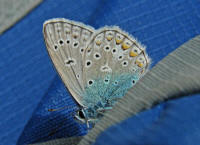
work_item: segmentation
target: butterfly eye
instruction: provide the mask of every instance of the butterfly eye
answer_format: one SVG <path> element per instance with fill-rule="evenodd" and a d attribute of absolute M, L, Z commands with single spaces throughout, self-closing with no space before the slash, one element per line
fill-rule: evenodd
<path fill-rule="evenodd" d="M 79 117 L 83 119 L 85 119 L 85 116 L 82 110 L 79 110 L 78 113 Z"/>
<path fill-rule="evenodd" d="M 132 83 L 135 84 L 135 80 L 132 80 Z"/>

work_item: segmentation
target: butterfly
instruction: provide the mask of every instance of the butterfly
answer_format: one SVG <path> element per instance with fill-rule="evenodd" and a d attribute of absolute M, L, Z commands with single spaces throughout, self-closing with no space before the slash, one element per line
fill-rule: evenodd
<path fill-rule="evenodd" d="M 108 27 L 104 27 L 96 30 L 92 27 L 82 23 L 62 18 L 54 18 L 46 21 L 43 26 L 43 33 L 48 53 L 59 75 L 72 96 L 80 107 L 76 112 L 74 118 L 80 122 L 89 124 L 90 123 L 94 124 L 102 118 L 105 112 L 111 109 L 116 102 L 124 96 L 128 89 L 132 87 L 147 71 L 150 63 L 150 59 L 145 51 L 145 47 L 141 44 L 133 37 L 116 26 Z"/>

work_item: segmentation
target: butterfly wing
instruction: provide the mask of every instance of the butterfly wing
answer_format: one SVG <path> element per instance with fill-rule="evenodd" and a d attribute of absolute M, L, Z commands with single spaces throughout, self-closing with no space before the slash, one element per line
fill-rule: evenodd
<path fill-rule="evenodd" d="M 81 105 L 83 105 L 81 101 L 81 96 L 84 88 L 83 83 L 83 56 L 86 46 L 92 37 L 94 30 L 93 28 L 77 22 L 64 19 L 65 18 L 55 18 L 57 19 L 52 19 L 45 22 L 43 28 L 44 39 L 45 39 L 47 49 L 53 63 L 56 69 L 59 74 L 65 85 L 72 95 L 77 102 Z"/>
<path fill-rule="evenodd" d="M 144 75 L 147 70 L 150 60 L 145 52 L 145 48 L 132 37 L 118 28 L 119 27 L 106 27 L 99 30 L 94 36 L 88 45 L 85 52 L 83 66 L 84 64 L 83 71 L 83 84 L 86 86 L 84 99 L 86 106 L 91 106 L 95 104 L 100 104 L 104 106 L 110 101 L 111 106 L 115 99 L 122 97 L 127 90 L 129 88 L 136 83 L 139 78 Z"/>

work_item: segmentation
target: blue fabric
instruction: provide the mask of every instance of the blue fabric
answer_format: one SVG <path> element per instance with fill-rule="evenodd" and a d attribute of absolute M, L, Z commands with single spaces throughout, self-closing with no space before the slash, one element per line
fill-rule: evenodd
<path fill-rule="evenodd" d="M 47 141 L 48 140 L 63 137 L 79 136 L 83 135 L 87 133 L 86 125 L 77 123 L 73 118 L 76 109 L 75 105 L 76 106 L 78 107 L 75 102 L 69 94 L 64 86 L 61 82 L 60 78 L 56 77 L 53 82 L 54 82 L 40 104 L 38 106 L 36 110 L 27 125 L 25 129 L 18 142 L 18 145 L 28 144 L 31 143 Z M 48 109 L 52 109 L 61 108 L 64 106 L 68 108 L 63 108 L 63 110 L 61 111 L 49 112 Z"/>
<path fill-rule="evenodd" d="M 54 70 L 48 55 L 44 44 L 42 31 L 43 23 L 45 20 L 56 17 L 64 17 L 87 23 L 98 5 L 99 1 L 81 0 L 74 1 L 58 0 L 59 1 L 51 0 L 46 0 L 42 3 L 23 19 L 1 36 L 0 37 L 0 45 L 1 43 L 0 55 L 0 113 L 1 118 L 0 125 L 0 144 L 5 145 L 15 145 L 24 128 L 40 101 L 46 94 L 56 75 L 56 71 Z M 33 140 L 38 141 L 37 135 L 34 136 L 34 131 L 29 134 L 25 134 L 30 138 L 29 144 Z M 26 138 L 21 137 L 19 145 L 22 145 Z M 63 85 L 59 80 L 59 84 Z M 37 126 L 37 122 L 33 125 Z"/>
<path fill-rule="evenodd" d="M 200 94 L 196 95 L 184 98 L 170 101 L 163 103 L 156 107 L 151 109 L 152 110 L 145 111 L 120 123 L 121 124 L 114 125 L 102 133 L 97 139 L 95 145 L 125 145 L 123 144 L 130 145 L 194 145 L 199 144 L 200 140 L 200 134 L 199 136 L 200 128 L 200 118 L 198 114 L 200 110 L 199 102 L 200 100 Z"/>
<path fill-rule="evenodd" d="M 1 46 L 0 53 L 0 108 L 1 112 L 0 133 L 0 143 L 6 145 L 12 145 L 16 144 L 18 139 L 18 145 L 20 145 L 57 138 L 81 135 L 87 133 L 86 126 L 74 122 L 72 113 L 76 105 L 74 101 L 66 90 L 64 86 L 53 67 L 45 49 L 42 33 L 42 25 L 45 20 L 56 17 L 63 17 L 83 22 L 97 28 L 106 25 L 117 25 L 137 38 L 147 46 L 147 51 L 152 59 L 152 67 L 164 57 L 183 43 L 198 34 L 200 34 L 200 5 L 198 0 L 175 0 L 142 0 L 138 1 L 128 0 L 74 0 L 47 0 L 42 3 L 23 19 L 1 36 L 0 41 Z M 48 108 L 58 108 L 67 105 L 72 106 L 67 109 L 56 112 L 48 112 Z M 156 115 L 157 108 L 152 116 Z M 144 119 L 149 117 L 143 114 Z"/>

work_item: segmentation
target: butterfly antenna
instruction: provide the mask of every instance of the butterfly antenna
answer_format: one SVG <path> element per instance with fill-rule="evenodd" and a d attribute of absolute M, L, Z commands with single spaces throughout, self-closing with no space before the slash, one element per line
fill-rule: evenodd
<path fill-rule="evenodd" d="M 48 133 L 48 136 L 52 136 L 56 134 L 59 130 L 60 129 L 61 129 L 65 122 L 65 120 L 60 123 L 62 124 L 58 124 L 60 125 L 56 128 L 52 130 Z M 77 107 L 71 106 L 66 106 L 56 109 L 48 109 L 48 111 L 58 111 L 71 108 L 73 109 L 77 109 Z M 72 115 L 73 111 L 69 114 Z"/>
<path fill-rule="evenodd" d="M 54 109 L 49 109 L 47 110 L 51 112 L 58 111 L 59 111 L 67 109 L 75 108 L 77 107 L 71 106 L 65 106 L 60 108 Z"/>

